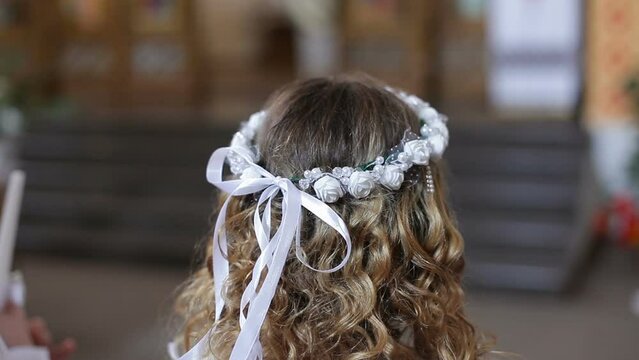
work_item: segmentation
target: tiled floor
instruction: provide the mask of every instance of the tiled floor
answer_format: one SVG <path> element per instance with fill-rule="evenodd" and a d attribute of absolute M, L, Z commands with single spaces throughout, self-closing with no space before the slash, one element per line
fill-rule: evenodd
<path fill-rule="evenodd" d="M 24 274 L 28 289 L 27 300 L 28 310 L 31 314 L 44 316 L 57 336 L 74 336 L 79 344 L 76 360 L 165 359 L 166 342 L 170 333 L 170 309 L 175 288 L 187 277 L 187 269 L 140 266 L 129 264 L 96 262 L 55 258 L 27 257 L 18 263 Z"/>
<path fill-rule="evenodd" d="M 493 292 L 471 292 L 468 301 L 470 315 L 481 327 L 497 336 L 498 343 L 497 349 L 515 352 L 530 360 L 558 359 L 565 360 L 628 360 L 639 359 L 639 314 L 633 314 L 631 310 L 631 300 L 635 291 L 639 290 L 639 257 L 637 253 L 629 253 L 607 248 L 603 253 L 598 255 L 585 278 L 582 286 L 573 293 L 559 296 L 551 296 L 543 294 Z"/>
<path fill-rule="evenodd" d="M 186 275 L 186 270 L 175 267 L 165 267 L 30 256 L 22 256 L 18 264 L 25 274 L 29 289 L 28 307 L 31 313 L 45 316 L 58 336 L 70 334 L 77 338 L 80 348 L 75 359 L 105 360 L 122 359 L 163 359 L 166 340 L 170 335 L 169 312 L 173 291 Z M 629 302 L 634 291 L 639 288 L 639 258 L 636 254 L 607 249 L 596 260 L 582 287 L 576 293 L 560 296 L 541 294 L 477 291 L 471 291 L 468 301 L 470 315 L 481 328 L 497 336 L 497 349 L 517 353 L 530 360 L 558 359 L 567 360 L 587 360 L 591 359 L 624 360 L 639 359 L 639 317 L 631 313 Z"/>

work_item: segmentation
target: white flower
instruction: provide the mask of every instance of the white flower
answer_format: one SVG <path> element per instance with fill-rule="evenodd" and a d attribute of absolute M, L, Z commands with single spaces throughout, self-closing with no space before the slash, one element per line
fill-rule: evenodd
<path fill-rule="evenodd" d="M 441 133 L 447 140 L 449 136 L 449 132 L 447 127 L 445 123 L 441 121 L 434 121 L 429 125 L 431 129 L 438 131 L 439 131 L 440 135 Z"/>
<path fill-rule="evenodd" d="M 380 181 L 383 185 L 392 190 L 398 190 L 401 186 L 401 185 L 404 180 L 404 173 L 399 166 L 395 165 L 387 165 L 384 170 L 381 176 Z"/>
<path fill-rule="evenodd" d="M 428 147 L 428 143 L 423 140 L 413 140 L 404 144 L 404 152 L 409 155 L 413 163 L 422 165 L 428 163 L 430 155 L 430 151 Z"/>
<path fill-rule="evenodd" d="M 375 185 L 373 175 L 367 172 L 357 171 L 352 173 L 349 179 L 348 186 L 348 192 L 354 197 L 359 199 L 368 196 Z"/>
<path fill-rule="evenodd" d="M 428 142 L 430 143 L 431 148 L 433 157 L 436 158 L 440 158 L 443 154 L 447 144 L 447 142 L 443 135 L 439 134 L 438 134 L 428 138 Z"/>
<path fill-rule="evenodd" d="M 251 150 L 251 146 L 250 141 L 247 137 L 240 132 L 236 132 L 233 137 L 230 146 L 235 153 L 242 155 L 250 159 L 254 162 L 257 161 L 257 155 Z"/>
<path fill-rule="evenodd" d="M 240 179 L 251 179 L 258 178 L 262 177 L 261 173 L 255 168 L 253 166 L 249 166 L 243 170 L 241 176 L 240 174 Z"/>
<path fill-rule="evenodd" d="M 428 123 L 437 119 L 439 115 L 437 111 L 433 108 L 429 106 L 424 106 L 419 110 L 418 114 L 419 118 L 423 120 Z"/>
<path fill-rule="evenodd" d="M 250 146 L 250 141 L 245 135 L 240 132 L 236 132 L 233 136 L 230 146 L 233 148 L 249 148 Z"/>
<path fill-rule="evenodd" d="M 261 127 L 266 116 L 266 114 L 264 111 L 260 111 L 251 115 L 247 123 L 247 126 L 254 130 L 259 130 L 260 126 Z"/>
<path fill-rule="evenodd" d="M 244 123 L 245 124 L 242 124 L 239 132 L 244 135 L 247 139 L 253 139 L 255 135 L 256 130 Z"/>
<path fill-rule="evenodd" d="M 330 176 L 324 176 L 314 182 L 313 187 L 318 198 L 322 201 L 326 203 L 332 203 L 336 201 L 344 195 L 344 191 L 341 185 L 340 181 Z"/>

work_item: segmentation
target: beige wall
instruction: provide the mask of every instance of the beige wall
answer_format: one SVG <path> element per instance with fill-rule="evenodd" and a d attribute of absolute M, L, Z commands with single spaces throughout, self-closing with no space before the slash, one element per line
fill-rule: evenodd
<path fill-rule="evenodd" d="M 589 124 L 594 126 L 612 123 L 628 122 L 637 117 L 631 106 L 630 100 L 624 91 L 625 83 L 633 72 L 639 71 L 639 14 L 639 0 L 590 0 L 589 4 L 587 24 L 588 28 L 587 36 L 586 113 Z"/>
<path fill-rule="evenodd" d="M 251 18 L 255 13 L 255 8 L 259 7 L 260 1 L 256 0 L 230 1 L 226 0 L 196 0 L 197 18 L 200 40 L 209 59 L 225 63 L 230 62 L 244 61 L 251 58 L 255 52 L 259 41 L 256 36 L 255 25 Z"/>

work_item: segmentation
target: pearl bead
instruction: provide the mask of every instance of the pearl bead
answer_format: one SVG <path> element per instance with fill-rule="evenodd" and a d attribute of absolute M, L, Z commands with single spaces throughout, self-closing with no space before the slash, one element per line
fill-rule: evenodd
<path fill-rule="evenodd" d="M 423 125 L 420 129 L 420 134 L 421 132 L 422 137 L 427 137 L 432 133 L 432 129 L 427 125 Z"/>

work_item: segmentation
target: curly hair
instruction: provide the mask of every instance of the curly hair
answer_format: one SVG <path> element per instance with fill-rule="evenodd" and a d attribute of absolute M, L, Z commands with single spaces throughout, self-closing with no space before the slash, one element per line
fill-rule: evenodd
<path fill-rule="evenodd" d="M 424 166 L 413 167 L 408 174 L 413 181 L 405 181 L 400 190 L 390 191 L 379 187 L 369 196 L 360 200 L 350 197 L 343 198 L 330 206 L 346 221 L 352 240 L 352 254 L 346 266 L 336 273 L 318 273 L 301 264 L 291 251 L 260 335 L 265 359 L 476 359 L 486 351 L 477 332 L 464 313 L 461 274 L 464 267 L 463 241 L 446 203 L 445 188 L 440 164 L 430 162 L 436 190 L 433 194 L 427 191 Z M 268 113 L 267 126 L 258 136 L 258 146 L 264 167 L 272 173 L 285 177 L 297 176 L 305 169 L 343 165 L 355 166 L 369 161 L 400 142 L 406 129 L 418 129 L 418 118 L 408 107 L 371 78 L 342 76 L 307 80 L 289 85 L 276 93 L 267 104 Z M 229 240 L 228 255 L 230 274 L 224 285 L 225 310 L 219 320 L 215 322 L 210 245 L 206 250 L 202 265 L 184 285 L 176 302 L 176 311 L 184 320 L 179 339 L 187 350 L 211 328 L 210 349 L 213 359 L 228 359 L 239 330 L 239 303 L 259 253 L 252 227 L 252 217 L 257 208 L 255 196 L 231 198 L 224 227 Z M 330 268 L 338 264 L 345 252 L 341 236 L 320 220 L 304 212 L 302 223 L 302 243 L 310 263 L 317 268 Z M 272 215 L 276 227 L 279 214 L 277 208 Z"/>

